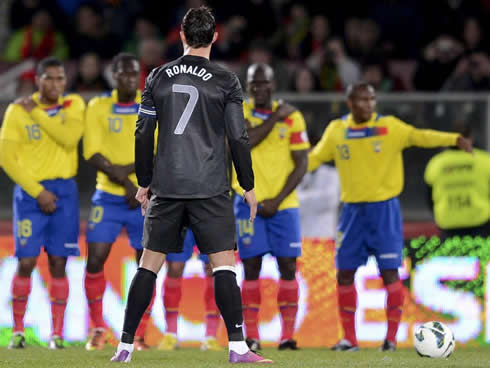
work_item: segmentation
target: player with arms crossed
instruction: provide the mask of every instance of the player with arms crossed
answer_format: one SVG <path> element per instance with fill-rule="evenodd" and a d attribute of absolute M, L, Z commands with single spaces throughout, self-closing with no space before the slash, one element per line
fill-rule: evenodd
<path fill-rule="evenodd" d="M 115 57 L 112 64 L 113 77 L 116 83 L 116 89 L 106 95 L 94 98 L 89 102 L 86 115 L 86 127 L 83 143 L 85 159 L 98 170 L 96 190 L 92 198 L 92 208 L 87 231 L 88 256 L 84 283 L 91 321 L 94 327 L 86 346 L 86 350 L 103 349 L 105 344 L 105 326 L 102 301 L 106 286 L 104 274 L 104 265 L 109 255 L 112 245 L 124 226 L 128 234 L 130 244 L 135 250 L 136 261 L 139 262 L 143 249 L 142 245 L 143 225 L 144 220 L 139 203 L 135 198 L 137 181 L 134 166 L 134 134 L 141 96 L 141 92 L 137 89 L 140 71 L 140 66 L 136 57 L 130 54 L 122 53 Z M 141 320 L 135 336 L 135 349 L 144 350 L 149 348 L 144 342 L 144 334 L 151 311 L 151 304 Z"/>
<path fill-rule="evenodd" d="M 234 74 L 209 61 L 211 45 L 217 38 L 215 19 L 207 7 L 191 8 L 183 18 L 180 34 L 185 54 L 174 61 L 153 70 L 147 78 L 136 130 L 136 157 L 135 164 L 139 187 L 137 197 L 146 209 L 143 242 L 145 248 L 136 274 L 130 287 L 121 340 L 112 361 L 127 362 L 131 360 L 135 332 L 141 317 L 151 301 L 155 281 L 168 253 L 182 252 L 184 229 L 189 226 L 195 237 L 201 253 L 208 255 L 213 272 L 216 302 L 226 325 L 229 343 L 229 361 L 233 363 L 254 362 L 272 362 L 251 352 L 244 340 L 242 329 L 243 322 L 240 289 L 236 283 L 235 262 L 235 224 L 227 172 L 226 140 L 229 146 L 240 184 L 247 191 L 243 194 L 251 206 L 250 221 L 255 220 L 257 205 L 254 192 L 254 179 L 242 105 L 242 93 L 238 80 Z M 154 161 L 153 146 L 153 136 L 158 123 L 157 153 Z M 152 194 L 149 200 L 150 186 Z"/>
<path fill-rule="evenodd" d="M 179 311 L 179 306 L 182 294 L 182 278 L 186 263 L 192 256 L 196 242 L 192 231 L 188 230 L 185 237 L 184 243 L 183 252 L 179 253 L 169 253 L 166 258 L 167 264 L 167 273 L 163 285 L 163 302 L 165 313 L 165 318 L 167 329 L 165 334 L 158 347 L 161 350 L 174 350 L 178 347 L 177 326 Z M 209 256 L 200 253 L 199 258 L 203 263 L 206 276 L 206 285 L 204 294 L 205 310 L 205 334 L 201 346 L 201 350 L 207 350 L 218 351 L 223 350 L 217 341 L 216 337 L 220 319 L 218 308 L 215 303 L 212 270 L 209 261 Z"/>
<path fill-rule="evenodd" d="M 403 244 L 402 221 L 398 196 L 403 188 L 403 165 L 402 150 L 412 146 L 430 148 L 434 147 L 458 145 L 463 150 L 471 152 L 471 142 L 457 134 L 417 129 L 393 116 L 384 116 L 376 113 L 376 95 L 373 87 L 365 82 L 360 82 L 347 88 L 347 104 L 351 114 L 330 122 L 320 141 L 309 155 L 309 171 L 313 171 L 323 163 L 329 161 L 335 161 L 341 184 L 341 199 L 344 203 L 339 223 L 336 250 L 339 313 L 345 337 L 331 349 L 341 351 L 358 351 L 355 327 L 355 313 L 357 305 L 357 295 L 353 280 L 358 267 L 366 263 L 369 255 L 375 256 L 387 292 L 386 311 L 388 325 L 386 337 L 381 349 L 385 351 L 393 351 L 396 347 L 396 335 L 401 317 L 404 298 L 402 283 L 399 278 L 398 269 L 401 265 Z"/>
<path fill-rule="evenodd" d="M 48 346 L 51 350 L 63 348 L 63 336 L 64 314 L 69 293 L 69 285 L 65 270 L 68 256 L 78 256 L 79 215 L 78 190 L 74 177 L 77 173 L 78 163 L 77 147 L 84 128 L 83 120 L 85 104 L 80 95 L 70 94 L 64 95 L 66 80 L 63 64 L 55 58 L 51 57 L 39 61 L 36 73 L 36 83 L 38 91 L 31 96 L 17 100 L 7 108 L 0 136 L 0 151 L 1 163 L 5 171 L 15 183 L 13 203 L 14 220 L 15 254 L 18 259 L 18 265 L 12 284 L 13 335 L 9 348 L 25 348 L 24 327 L 24 317 L 31 288 L 31 275 L 43 246 L 48 255 L 49 269 L 52 279 L 49 289 L 52 318 L 52 336 Z"/>
<path fill-rule="evenodd" d="M 282 321 L 282 333 L 279 346 L 280 350 L 288 349 L 297 350 L 297 344 L 293 337 L 294 329 L 298 307 L 298 283 L 296 279 L 296 260 L 301 254 L 301 240 L 298 196 L 295 190 L 308 169 L 307 154 L 309 147 L 304 118 L 301 113 L 292 106 L 272 100 L 274 74 L 272 68 L 265 64 L 254 64 L 249 67 L 247 74 L 248 91 L 252 99 L 244 103 L 244 113 L 250 139 L 252 161 L 256 182 L 257 199 L 259 203 L 258 216 L 253 224 L 248 223 L 249 208 L 240 195 L 242 191 L 235 175 L 233 187 L 238 194 L 235 199 L 239 252 L 244 266 L 245 278 L 242 287 L 242 296 L 247 338 L 247 343 L 252 350 L 261 349 L 258 327 L 258 314 L 261 301 L 259 278 L 263 255 L 270 252 L 277 260 L 280 274 L 279 287 L 277 298 Z"/>

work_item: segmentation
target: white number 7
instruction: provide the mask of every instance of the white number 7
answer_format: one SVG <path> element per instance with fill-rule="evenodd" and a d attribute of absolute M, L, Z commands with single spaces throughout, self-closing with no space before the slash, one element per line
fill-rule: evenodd
<path fill-rule="evenodd" d="M 193 111 L 197 103 L 199 96 L 198 89 L 193 86 L 177 84 L 172 84 L 172 92 L 179 93 L 184 93 L 189 94 L 190 97 L 186 106 L 182 114 L 174 131 L 174 135 L 182 135 L 189 121 Z"/>

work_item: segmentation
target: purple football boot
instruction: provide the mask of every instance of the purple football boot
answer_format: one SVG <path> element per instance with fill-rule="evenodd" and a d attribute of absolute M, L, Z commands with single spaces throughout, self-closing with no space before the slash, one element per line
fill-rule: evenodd
<path fill-rule="evenodd" d="M 243 354 L 239 354 L 232 350 L 229 353 L 229 362 L 232 363 L 273 363 L 273 361 L 269 359 L 267 359 L 257 354 L 256 354 L 249 350 L 247 353 Z"/>
<path fill-rule="evenodd" d="M 129 350 L 117 350 L 115 354 L 111 359 L 111 363 L 112 362 L 129 363 L 131 360 L 131 352 L 127 351 Z"/>

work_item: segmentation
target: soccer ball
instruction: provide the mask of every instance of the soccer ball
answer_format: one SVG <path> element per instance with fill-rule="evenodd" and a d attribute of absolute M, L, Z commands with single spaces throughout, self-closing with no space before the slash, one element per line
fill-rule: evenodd
<path fill-rule="evenodd" d="M 416 351 L 421 357 L 440 358 L 447 358 L 452 354 L 455 348 L 455 340 L 453 332 L 448 327 L 442 323 L 437 321 L 431 321 L 433 322 L 428 322 L 420 326 L 414 330 L 414 346 Z"/>

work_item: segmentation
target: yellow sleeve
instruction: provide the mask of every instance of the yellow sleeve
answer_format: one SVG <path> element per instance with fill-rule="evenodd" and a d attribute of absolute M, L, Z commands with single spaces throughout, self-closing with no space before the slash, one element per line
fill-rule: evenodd
<path fill-rule="evenodd" d="M 335 123 L 331 122 L 326 129 L 321 139 L 317 145 L 313 149 L 309 154 L 308 159 L 308 172 L 316 170 L 322 163 L 334 160 L 334 156 L 333 145 L 331 141 L 331 136 L 334 128 L 334 124 Z"/>
<path fill-rule="evenodd" d="M 85 118 L 85 132 L 83 138 L 83 155 L 85 160 L 89 160 L 94 154 L 101 152 L 102 145 L 104 140 L 104 132 L 102 126 L 98 120 L 98 116 L 97 112 L 98 108 L 98 102 L 101 100 L 97 97 L 90 100 L 87 108 Z"/>
<path fill-rule="evenodd" d="M 45 111 L 38 107 L 34 108 L 31 112 L 32 119 L 37 122 L 48 135 L 59 144 L 69 150 L 74 149 L 77 145 L 83 132 L 84 126 L 84 114 L 85 104 L 82 98 L 77 95 L 71 95 L 65 99 L 65 104 L 69 104 L 68 106 L 64 107 L 62 112 L 51 118 Z"/>
<path fill-rule="evenodd" d="M 40 183 L 33 179 L 28 170 L 24 167 L 20 166 L 17 159 L 18 143 L 10 140 L 0 139 L 0 151 L 1 165 L 8 176 L 33 198 L 36 198 L 44 188 Z"/>
<path fill-rule="evenodd" d="M 290 115 L 286 120 L 286 122 L 291 124 L 290 147 L 290 151 L 310 149 L 310 146 L 306 129 L 306 124 L 303 116 L 301 112 L 297 110 Z"/>
<path fill-rule="evenodd" d="M 19 114 L 22 108 L 18 105 L 14 104 L 10 104 L 7 108 L 5 112 L 4 119 L 2 126 L 0 130 L 0 140 L 6 140 L 19 143 L 22 142 L 22 128 L 20 124 L 16 124 L 17 118 L 17 114 Z"/>
<path fill-rule="evenodd" d="M 398 119 L 393 117 L 394 123 L 394 127 L 400 135 L 401 141 L 401 149 L 407 148 L 412 146 L 426 148 L 444 147 L 451 146 L 455 146 L 458 138 L 459 134 L 442 132 L 428 129 L 418 129 L 410 125 L 405 123 Z"/>

